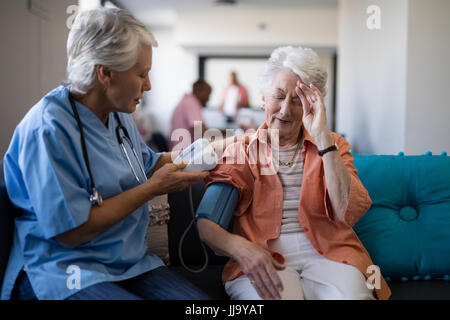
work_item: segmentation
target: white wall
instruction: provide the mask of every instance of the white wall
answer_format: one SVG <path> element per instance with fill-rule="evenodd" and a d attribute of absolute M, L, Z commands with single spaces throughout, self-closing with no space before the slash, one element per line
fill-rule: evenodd
<path fill-rule="evenodd" d="M 407 0 L 341 0 L 339 4 L 339 40 L 338 63 L 337 110 L 337 131 L 345 135 L 351 144 L 355 152 L 363 153 L 395 154 L 400 151 L 404 151 L 406 74 L 407 20 Z M 366 25 L 366 21 L 369 16 L 366 12 L 367 7 L 373 4 L 378 5 L 381 10 L 381 30 L 369 30 Z"/>
<path fill-rule="evenodd" d="M 446 0 L 409 0 L 408 38 L 407 97 L 405 151 L 412 154 L 419 154 L 429 150 L 434 154 L 439 154 L 443 151 L 450 153 L 450 87 L 449 83 L 450 69 L 450 1 Z"/>
<path fill-rule="evenodd" d="M 400 151 L 410 154 L 422 154 L 429 150 L 435 154 L 450 150 L 450 127 L 448 123 L 450 116 L 450 92 L 448 82 L 450 71 L 450 42 L 449 38 L 450 22 L 450 0 L 427 0 L 341 0 L 339 4 L 339 43 L 337 125 L 339 133 L 344 133 L 357 153 L 396 154 Z M 378 5 L 381 10 L 381 30 L 369 30 L 366 26 L 366 19 L 370 16 L 366 12 L 368 5 Z"/>
<path fill-rule="evenodd" d="M 175 24 L 172 28 L 151 29 L 158 41 L 160 46 L 154 50 L 153 60 L 153 68 L 151 72 L 152 91 L 146 95 L 144 112 L 151 115 L 154 129 L 158 130 L 167 136 L 170 129 L 170 118 L 174 108 L 184 93 L 190 92 L 192 83 L 197 80 L 198 72 L 198 55 L 203 54 L 269 54 L 276 47 L 282 45 L 301 45 L 321 48 L 329 54 L 331 48 L 337 48 L 337 8 L 306 8 L 302 9 L 294 8 L 273 9 L 269 8 L 254 9 L 240 8 L 226 8 L 178 12 Z M 266 29 L 261 31 L 258 27 L 262 23 L 266 23 Z M 325 65 L 330 62 L 324 61 Z"/>
<path fill-rule="evenodd" d="M 60 84 L 65 79 L 66 57 L 66 43 L 68 31 L 65 20 L 70 16 L 66 14 L 66 8 L 70 5 L 78 3 L 74 0 L 42 0 L 38 1 L 47 12 L 47 21 L 28 11 L 28 0 L 17 0 L 15 1 L 0 1 L 0 41 L 2 45 L 0 53 L 0 95 L 1 99 L 0 110 L 0 157 L 4 154 L 8 146 L 15 127 L 25 114 L 44 94 Z"/>
<path fill-rule="evenodd" d="M 198 60 L 196 55 L 180 46 L 174 39 L 172 27 L 163 29 L 152 30 L 159 44 L 159 47 L 153 49 L 153 54 L 152 69 L 150 73 L 150 79 L 152 86 L 151 91 L 145 94 L 144 102 L 145 106 L 144 113 L 148 114 L 151 118 L 152 131 L 158 131 L 168 137 L 170 130 L 170 119 L 173 111 L 177 104 L 184 94 L 192 91 L 192 83 L 197 80 L 198 70 Z"/>
<path fill-rule="evenodd" d="M 318 8 L 307 7 L 303 9 L 289 8 L 278 9 L 266 8 L 257 9 L 235 8 L 212 9 L 205 11 L 188 11 L 178 12 L 175 25 L 170 28 L 152 29 L 161 46 L 154 49 L 153 68 L 150 74 L 153 88 L 151 92 L 145 95 L 145 112 L 152 115 L 153 128 L 167 135 L 169 131 L 170 117 L 174 108 L 184 93 L 190 92 L 192 83 L 198 78 L 198 55 L 207 53 L 250 54 L 269 54 L 273 48 L 284 44 L 312 46 L 322 48 L 335 48 L 337 44 L 337 8 Z M 66 56 L 65 50 L 68 31 L 66 21 L 69 16 L 65 11 L 69 5 L 77 4 L 77 0 L 36 0 L 48 10 L 48 22 L 28 12 L 28 0 L 0 1 L 1 26 L 0 30 L 2 47 L 0 58 L 7 63 L 1 63 L 0 91 L 2 96 L 0 127 L 0 154 L 5 153 L 15 127 L 32 105 L 38 101 L 45 93 L 58 85 L 65 78 Z M 258 26 L 264 22 L 267 28 L 260 30 Z"/>
<path fill-rule="evenodd" d="M 177 41 L 182 45 L 192 45 L 227 46 L 231 45 L 238 46 L 278 46 L 282 44 L 300 44 L 321 47 L 335 47 L 337 42 L 337 8 L 296 7 L 270 8 L 249 8 L 221 7 L 201 11 L 179 12 L 176 33 Z M 262 22 L 266 27 L 263 31 L 258 27 Z"/>

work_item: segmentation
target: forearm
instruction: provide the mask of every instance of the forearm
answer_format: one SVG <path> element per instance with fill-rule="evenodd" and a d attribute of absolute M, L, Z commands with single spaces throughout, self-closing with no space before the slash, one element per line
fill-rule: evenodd
<path fill-rule="evenodd" d="M 232 258 L 234 257 L 236 251 L 239 246 L 240 237 L 229 232 L 225 230 L 215 223 L 209 220 L 205 219 L 198 219 L 197 226 L 201 240 L 207 244 L 217 255 L 222 256 L 226 256 Z"/>
<path fill-rule="evenodd" d="M 228 137 L 227 138 L 218 140 L 211 142 L 211 144 L 215 151 L 219 157 L 223 154 L 224 151 L 229 145 L 239 141 L 241 141 L 245 144 L 249 143 L 250 137 L 254 132 L 248 132 L 250 133 L 241 134 Z"/>
<path fill-rule="evenodd" d="M 127 217 L 146 202 L 153 198 L 155 193 L 152 186 L 148 184 L 143 184 L 128 190 L 111 198 L 104 200 L 101 206 L 97 206 L 91 207 L 88 219 L 85 223 L 78 227 L 55 237 L 56 240 L 66 247 L 75 247 L 84 243 L 88 242 L 100 234 L 106 231 Z"/>
<path fill-rule="evenodd" d="M 338 151 L 332 151 L 323 155 L 322 159 L 324 167 L 325 180 L 329 197 L 334 215 L 333 219 L 343 222 L 345 217 L 345 213 L 348 205 L 350 188 L 350 176 Z M 320 151 L 334 144 L 334 140 L 330 132 L 328 131 L 317 138 L 316 142 Z"/>

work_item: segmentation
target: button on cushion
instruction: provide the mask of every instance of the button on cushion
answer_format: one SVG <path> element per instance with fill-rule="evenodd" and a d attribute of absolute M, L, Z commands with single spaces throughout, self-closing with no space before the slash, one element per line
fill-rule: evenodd
<path fill-rule="evenodd" d="M 411 221 L 417 219 L 418 214 L 417 213 L 416 209 L 410 206 L 406 206 L 401 209 L 399 213 L 400 218 L 405 221 Z"/>

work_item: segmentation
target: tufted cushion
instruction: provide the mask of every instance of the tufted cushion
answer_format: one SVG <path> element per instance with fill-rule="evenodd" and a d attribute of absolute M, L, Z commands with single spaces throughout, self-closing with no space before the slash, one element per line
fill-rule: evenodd
<path fill-rule="evenodd" d="M 168 197 L 166 193 L 155 197 L 148 202 L 150 222 L 148 227 L 146 236 L 148 251 L 149 252 L 154 254 L 161 258 L 166 265 L 170 265 L 170 260 L 168 244 L 168 235 L 167 224 L 170 218 L 170 207 L 168 203 Z"/>
<path fill-rule="evenodd" d="M 429 152 L 424 156 L 354 155 L 355 163 L 359 177 L 368 191 L 373 202 L 372 206 L 353 228 L 370 254 L 374 263 L 380 267 L 382 273 L 386 278 L 403 280 L 439 278 L 448 279 L 450 274 L 450 157 L 443 155 L 433 156 Z"/>

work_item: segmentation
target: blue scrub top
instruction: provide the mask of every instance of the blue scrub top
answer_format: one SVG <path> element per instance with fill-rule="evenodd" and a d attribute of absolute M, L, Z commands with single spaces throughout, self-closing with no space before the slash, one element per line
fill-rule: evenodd
<path fill-rule="evenodd" d="M 31 109 L 17 127 L 4 159 L 4 171 L 7 190 L 12 202 L 26 212 L 15 220 L 14 241 L 1 292 L 1 299 L 9 299 L 17 276 L 22 268 L 26 271 L 36 296 L 40 299 L 64 299 L 84 288 L 100 282 L 124 280 L 164 265 L 157 256 L 147 253 L 146 232 L 149 221 L 148 204 L 142 206 L 120 222 L 90 241 L 74 248 L 66 248 L 52 238 L 57 235 L 79 226 L 87 221 L 91 207 L 90 201 L 91 185 L 80 142 L 80 132 L 68 99 L 69 88 L 61 86 L 50 92 Z M 117 141 L 115 130 L 118 123 L 111 112 L 107 128 L 95 114 L 82 104 L 75 102 L 83 125 L 90 165 L 96 186 L 104 200 L 110 198 L 138 185 L 124 154 Z M 119 113 L 122 124 L 126 127 L 148 178 L 152 173 L 154 166 L 160 155 L 155 153 L 142 141 L 131 115 Z M 128 150 L 136 172 L 143 176 L 133 154 Z M 78 269 L 81 277 L 74 278 Z"/>

